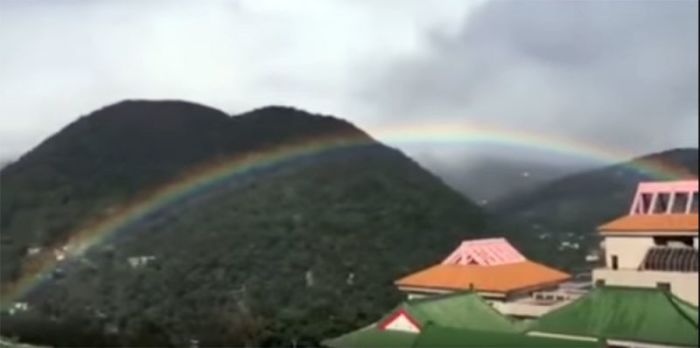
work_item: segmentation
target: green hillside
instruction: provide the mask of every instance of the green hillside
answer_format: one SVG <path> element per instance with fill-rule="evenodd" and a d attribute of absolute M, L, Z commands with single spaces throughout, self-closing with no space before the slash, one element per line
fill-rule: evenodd
<path fill-rule="evenodd" d="M 195 342 L 201 346 L 315 345 L 319 340 L 363 326 L 395 305 L 400 299 L 391 282 L 405 274 L 435 262 L 462 240 L 481 236 L 484 224 L 481 210 L 401 153 L 375 142 L 366 146 L 327 153 L 232 179 L 161 211 L 93 248 L 83 258 L 61 262 L 53 278 L 26 297 L 31 310 L 2 318 L 2 333 L 24 342 L 57 345 L 183 346 Z M 46 247 L 80 225 L 129 200 L 143 190 L 165 182 L 194 165 L 216 158 L 340 130 L 365 134 L 345 121 L 281 107 L 265 108 L 234 117 L 197 105 L 179 102 L 125 102 L 105 108 L 78 120 L 2 171 L 2 278 L 6 281 L 18 278 L 29 247 Z M 127 258 L 150 255 L 155 258 L 143 267 L 132 267 Z"/>

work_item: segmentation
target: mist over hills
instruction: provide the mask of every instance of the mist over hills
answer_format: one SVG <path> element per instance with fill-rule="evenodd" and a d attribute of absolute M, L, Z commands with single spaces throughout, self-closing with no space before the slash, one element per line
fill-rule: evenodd
<path fill-rule="evenodd" d="M 525 251 L 547 262 L 553 262 L 561 267 L 574 268 L 584 267 L 583 260 L 586 253 L 598 247 L 599 239 L 596 233 L 596 227 L 627 212 L 638 183 L 644 181 L 652 181 L 661 180 L 658 175 L 662 172 L 670 179 L 697 178 L 698 170 L 698 148 L 685 148 L 670 150 L 639 157 L 626 162 L 573 174 L 533 188 L 526 192 L 517 192 L 501 199 L 487 206 L 489 213 L 496 217 L 492 223 L 494 230 L 507 230 L 513 239 L 525 248 Z M 562 246 L 562 242 L 577 243 L 579 247 L 575 249 L 566 246 Z M 650 171 L 643 168 L 657 168 Z"/>
<path fill-rule="evenodd" d="M 482 205 L 487 205 L 515 195 L 520 192 L 526 192 L 554 180 L 590 167 L 592 165 L 585 163 L 559 163 L 555 160 L 549 162 L 536 159 L 529 159 L 525 156 L 519 158 L 509 157 L 501 157 L 496 155 L 486 156 L 475 159 L 465 160 L 463 165 L 447 170 L 440 168 L 429 168 L 439 175 L 450 185 Z"/>

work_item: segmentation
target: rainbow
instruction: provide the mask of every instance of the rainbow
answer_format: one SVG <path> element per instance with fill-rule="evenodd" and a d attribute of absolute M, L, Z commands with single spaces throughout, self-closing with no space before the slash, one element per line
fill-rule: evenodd
<path fill-rule="evenodd" d="M 22 276 L 15 282 L 3 285 L 0 291 L 3 309 L 44 282 L 57 267 L 63 258 L 78 257 L 94 246 L 145 217 L 179 201 L 194 193 L 209 189 L 220 183 L 254 170 L 285 163 L 335 150 L 375 144 L 375 140 L 360 132 L 354 131 L 324 135 L 233 156 L 197 167 L 167 184 L 146 192 L 107 216 L 86 224 L 69 235 L 68 239 L 32 257 L 23 265 Z M 373 134 L 381 141 L 391 145 L 412 144 L 493 144 L 536 149 L 571 156 L 593 159 L 607 164 L 627 161 L 633 156 L 628 153 L 581 143 L 548 135 L 485 127 L 466 126 L 462 124 L 433 125 L 417 124 L 403 127 L 392 127 L 378 130 Z M 670 180 L 688 176 L 685 172 L 662 163 L 654 162 L 635 161 L 629 163 L 629 167 L 646 173 L 659 180 Z M 57 250 L 61 253 L 60 258 L 55 254 Z"/>

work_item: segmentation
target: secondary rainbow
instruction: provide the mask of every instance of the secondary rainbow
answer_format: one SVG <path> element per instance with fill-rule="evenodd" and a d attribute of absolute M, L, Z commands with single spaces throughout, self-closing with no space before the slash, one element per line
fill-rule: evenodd
<path fill-rule="evenodd" d="M 13 283 L 3 285 L 1 292 L 3 309 L 49 278 L 50 273 L 54 270 L 64 257 L 77 257 L 115 233 L 125 230 L 133 223 L 186 197 L 253 170 L 331 151 L 374 144 L 374 139 L 355 131 L 318 136 L 278 146 L 269 147 L 199 166 L 167 184 L 144 193 L 116 211 L 98 220 L 87 223 L 69 235 L 70 237 L 34 256 L 25 263 L 21 277 Z M 410 126 L 380 129 L 373 132 L 377 139 L 392 145 L 427 144 L 495 144 L 531 148 L 596 160 L 605 163 L 615 163 L 629 160 L 631 155 L 624 152 L 571 141 L 544 134 L 536 134 L 485 127 L 466 126 L 462 124 L 436 125 L 415 124 Z M 660 180 L 674 179 L 686 174 L 677 169 L 660 163 L 639 161 L 628 165 L 634 169 L 640 170 Z M 55 255 L 57 249 L 63 256 Z"/>

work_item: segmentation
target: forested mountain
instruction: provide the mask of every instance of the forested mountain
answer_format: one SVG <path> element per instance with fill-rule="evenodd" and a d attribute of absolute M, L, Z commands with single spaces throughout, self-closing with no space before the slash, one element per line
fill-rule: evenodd
<path fill-rule="evenodd" d="M 30 310 L 13 315 L 2 314 L 2 334 L 31 343 L 55 345 L 200 346 L 314 345 L 320 340 L 369 323 L 398 302 L 400 296 L 391 283 L 400 276 L 435 262 L 463 239 L 483 236 L 484 218 L 480 209 L 401 153 L 374 141 L 346 121 L 283 107 L 268 107 L 232 117 L 204 106 L 182 102 L 129 101 L 109 106 L 77 120 L 1 171 L 2 190 L 2 281 L 6 285 L 22 275 L 22 265 L 31 259 L 30 248 L 51 249 L 78 227 L 105 216 L 135 199 L 140 193 L 164 184 L 201 164 L 297 140 L 341 132 L 367 138 L 368 145 L 333 151 L 299 161 L 292 161 L 228 180 L 148 216 L 115 236 L 96 245 L 81 257 L 62 260 L 44 282 L 25 297 Z"/>
<path fill-rule="evenodd" d="M 659 180 L 658 176 L 662 171 L 668 179 L 679 178 L 696 178 L 698 171 L 698 149 L 675 149 L 645 156 L 623 163 L 564 177 L 531 190 L 513 195 L 488 206 L 489 213 L 493 215 L 493 231 L 508 231 L 511 238 L 522 247 L 525 252 L 551 264 L 570 269 L 582 267 L 585 255 L 590 249 L 597 248 L 600 240 L 596 233 L 596 227 L 627 212 L 638 183 L 642 181 Z M 565 243 L 578 243 L 578 249 L 561 244 Z M 644 168 L 656 168 L 651 171 Z"/>
<path fill-rule="evenodd" d="M 568 176 L 487 205 L 490 221 L 483 211 L 400 152 L 384 146 L 346 121 L 285 107 L 267 107 L 234 116 L 203 106 L 179 101 L 125 101 L 94 112 L 74 122 L 0 171 L 0 238 L 3 286 L 20 278 L 37 251 L 51 255 L 76 229 L 109 216 L 152 190 L 172 182 L 194 168 L 281 145 L 338 134 L 362 140 L 362 146 L 339 149 L 263 167 L 194 192 L 147 215 L 111 238 L 105 238 L 82 256 L 58 261 L 41 283 L 22 299 L 30 305 L 28 311 L 2 315 L 2 334 L 27 342 L 47 345 L 198 346 L 305 346 L 367 324 L 396 304 L 401 296 L 392 285 L 394 279 L 438 261 L 463 239 L 491 236 L 507 237 L 528 256 L 568 270 L 582 266 L 584 254 L 598 244 L 594 226 L 625 212 L 637 182 L 654 178 L 630 162 Z M 697 149 L 680 149 L 638 158 L 634 162 L 654 163 L 686 176 L 698 175 Z"/>

